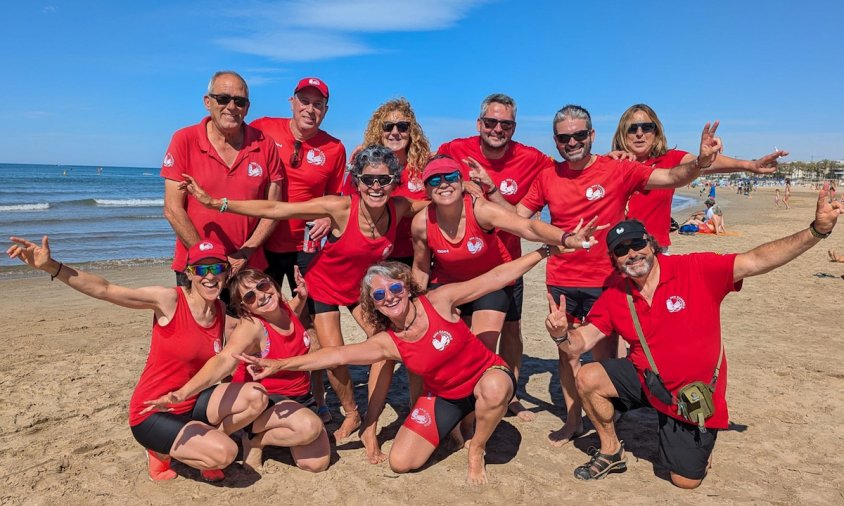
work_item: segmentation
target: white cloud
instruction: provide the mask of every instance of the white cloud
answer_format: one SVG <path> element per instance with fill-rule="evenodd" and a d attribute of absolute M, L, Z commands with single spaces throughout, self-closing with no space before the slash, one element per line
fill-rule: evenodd
<path fill-rule="evenodd" d="M 45 14 L 50 14 L 55 12 L 56 11 L 56 7 L 54 6 L 44 6 L 41 12 Z"/>
<path fill-rule="evenodd" d="M 388 0 L 367 0 L 352 2 L 341 0 L 328 0 L 315 5 L 311 2 L 300 1 L 290 4 L 290 22 L 307 27 L 355 32 L 392 32 L 438 30 L 453 27 L 472 8 L 485 0 L 409 0 L 402 1 Z"/>
<path fill-rule="evenodd" d="M 232 37 L 217 39 L 217 43 L 233 51 L 262 56 L 281 61 L 309 61 L 372 53 L 376 50 L 351 37 L 340 34 L 324 33 L 318 33 L 301 30 L 292 30 L 286 29 L 282 32 L 270 33 L 257 33 L 242 37 Z"/>

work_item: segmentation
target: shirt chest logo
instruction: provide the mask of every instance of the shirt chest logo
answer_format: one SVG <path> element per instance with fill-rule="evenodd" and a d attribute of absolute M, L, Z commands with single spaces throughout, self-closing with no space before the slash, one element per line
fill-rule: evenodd
<path fill-rule="evenodd" d="M 470 254 L 474 255 L 478 253 L 482 250 L 484 246 L 484 242 L 481 238 L 475 237 L 471 237 L 467 242 L 467 248 Z"/>
<path fill-rule="evenodd" d="M 384 249 L 382 253 L 382 258 L 385 259 L 389 257 L 393 250 L 393 245 L 389 243 Z"/>
<path fill-rule="evenodd" d="M 263 169 L 260 164 L 254 162 L 250 162 L 247 168 L 247 172 L 248 176 L 253 177 L 260 177 L 263 173 Z"/>
<path fill-rule="evenodd" d="M 438 351 L 442 351 L 449 345 L 452 340 L 452 336 L 449 332 L 442 330 L 435 332 L 432 338 L 432 344 L 434 348 Z"/>
<path fill-rule="evenodd" d="M 165 157 L 163 161 L 163 166 L 166 167 L 172 167 L 174 164 L 174 158 L 172 154 L 168 152 Z"/>
<path fill-rule="evenodd" d="M 412 421 L 423 426 L 429 426 L 432 422 L 432 418 L 429 412 L 423 408 L 416 407 L 412 412 L 410 416 Z"/>
<path fill-rule="evenodd" d="M 683 298 L 679 296 L 670 296 L 666 301 L 666 305 L 668 312 L 675 313 L 685 309 L 686 304 Z"/>
<path fill-rule="evenodd" d="M 302 337 L 304 346 L 307 348 L 310 348 L 311 342 L 310 336 L 309 335 L 307 331 L 304 331 Z"/>
<path fill-rule="evenodd" d="M 604 197 L 606 193 L 605 189 L 599 184 L 594 185 L 586 189 L 585 195 L 588 201 L 593 201 Z"/>
<path fill-rule="evenodd" d="M 306 155 L 306 159 L 310 165 L 324 165 L 326 161 L 326 155 L 319 148 L 313 148 L 309 149 Z"/>
<path fill-rule="evenodd" d="M 518 189 L 518 185 L 516 181 L 510 178 L 508 178 L 501 181 L 499 188 L 500 192 L 504 195 L 513 195 L 517 193 Z"/>
<path fill-rule="evenodd" d="M 408 190 L 413 193 L 417 193 L 423 190 L 424 186 L 422 182 L 419 178 L 413 177 L 408 181 L 407 186 Z"/>
<path fill-rule="evenodd" d="M 214 352 L 215 354 L 219 354 L 221 352 L 222 348 L 222 343 L 220 339 L 215 339 L 213 345 Z"/>

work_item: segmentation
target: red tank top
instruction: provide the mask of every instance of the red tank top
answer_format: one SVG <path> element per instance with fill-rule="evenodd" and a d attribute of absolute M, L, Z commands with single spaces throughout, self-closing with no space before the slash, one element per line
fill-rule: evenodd
<path fill-rule="evenodd" d="M 279 332 L 269 323 L 258 317 L 254 316 L 262 325 L 267 336 L 267 344 L 259 356 L 269 359 L 282 359 L 308 354 L 310 347 L 310 338 L 303 325 L 286 303 L 281 303 L 292 323 L 292 330 L 288 335 L 284 335 Z M 299 396 L 308 394 L 310 390 L 310 373 L 306 371 L 281 371 L 260 381 L 269 394 L 279 394 L 289 396 Z M 253 381 L 246 368 L 244 363 L 240 362 L 232 377 L 232 382 L 244 382 Z"/>
<path fill-rule="evenodd" d="M 349 306 L 359 302 L 360 282 L 370 266 L 389 257 L 392 251 L 396 236 L 397 223 L 395 206 L 391 199 L 386 205 L 390 220 L 388 230 L 384 236 L 374 239 L 365 236 L 357 225 L 360 197 L 357 193 L 352 195 L 348 222 L 345 230 L 337 241 L 328 241 L 311 263 L 305 277 L 309 293 L 313 299 L 323 303 Z"/>
<path fill-rule="evenodd" d="M 494 230 L 489 232 L 482 229 L 475 218 L 471 195 L 464 195 L 465 231 L 460 241 L 452 243 L 444 236 L 438 224 L 435 205 L 427 206 L 427 241 L 433 263 L 431 274 L 431 283 L 442 284 L 469 280 L 482 274 L 503 263 L 509 262 L 511 257 L 505 246 Z"/>
<path fill-rule="evenodd" d="M 222 302 L 217 300 L 215 320 L 209 328 L 205 328 L 198 324 L 193 317 L 184 292 L 181 288 L 175 288 L 178 295 L 176 310 L 171 320 L 162 327 L 154 317 L 150 348 L 146 364 L 131 398 L 129 406 L 129 426 L 137 426 L 156 411 L 140 414 L 146 407 L 142 402 L 156 399 L 183 386 L 211 358 L 222 349 L 222 340 L 225 318 L 225 312 Z M 195 396 L 172 406 L 174 414 L 183 414 L 193 409 L 196 398 Z"/>
<path fill-rule="evenodd" d="M 427 391 L 434 395 L 448 399 L 461 399 L 471 394 L 484 371 L 495 365 L 507 366 L 504 361 L 485 347 L 462 320 L 454 323 L 445 320 L 430 303 L 425 296 L 419 296 L 419 300 L 428 318 L 429 326 L 424 335 L 416 341 L 410 342 L 401 339 L 390 329 L 388 333 L 396 345 L 403 362 L 408 370 L 422 377 Z"/>

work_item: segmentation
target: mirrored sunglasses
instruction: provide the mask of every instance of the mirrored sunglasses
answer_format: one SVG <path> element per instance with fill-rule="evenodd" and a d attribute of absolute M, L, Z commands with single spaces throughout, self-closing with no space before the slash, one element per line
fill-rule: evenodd
<path fill-rule="evenodd" d="M 400 282 L 394 282 L 388 286 L 390 293 L 397 296 L 404 292 L 405 288 L 404 283 Z M 388 291 L 384 289 L 376 289 L 371 292 L 371 296 L 374 301 L 379 302 L 383 301 L 386 297 Z"/>

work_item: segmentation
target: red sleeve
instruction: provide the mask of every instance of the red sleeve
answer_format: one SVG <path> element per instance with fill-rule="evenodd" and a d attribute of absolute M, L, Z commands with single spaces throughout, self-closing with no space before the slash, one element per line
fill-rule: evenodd
<path fill-rule="evenodd" d="M 269 175 L 269 180 L 280 184 L 284 178 L 284 168 L 273 141 L 265 134 L 263 134 L 265 140 L 264 144 L 267 154 L 267 163 Z"/>
<path fill-rule="evenodd" d="M 345 147 L 342 143 L 338 143 L 338 156 L 335 157 L 336 163 L 331 177 L 326 184 L 326 195 L 340 195 L 343 189 L 343 185 L 346 166 L 346 151 Z"/>
<path fill-rule="evenodd" d="M 451 142 L 446 142 L 441 145 L 437 150 L 437 154 L 442 155 L 446 155 L 451 157 L 452 155 L 450 147 L 451 146 Z"/>
<path fill-rule="evenodd" d="M 586 318 L 586 323 L 594 325 L 599 331 L 605 335 L 609 335 L 613 333 L 615 329 L 612 320 L 612 313 L 610 310 L 610 303 L 609 301 L 615 289 L 609 288 L 603 292 L 593 304 Z"/>
<path fill-rule="evenodd" d="M 623 161 L 622 164 L 623 164 L 624 182 L 627 187 L 627 194 L 631 195 L 636 191 L 644 191 L 647 184 L 652 173 L 655 169 L 654 167 L 631 161 Z"/>
<path fill-rule="evenodd" d="M 695 271 L 701 274 L 703 282 L 714 299 L 719 302 L 731 292 L 736 291 L 740 291 L 742 287 L 742 281 L 735 282 L 734 277 L 734 265 L 737 254 L 695 253 L 689 255 L 696 264 Z"/>
<path fill-rule="evenodd" d="M 543 174 L 540 174 L 533 182 L 530 188 L 524 198 L 519 203 L 535 213 L 540 211 L 545 206 L 546 202 L 544 194 L 542 180 L 543 182 Z"/>
<path fill-rule="evenodd" d="M 188 159 L 187 150 L 188 140 L 184 130 L 179 130 L 172 137 L 163 161 L 160 175 L 164 178 L 180 182 L 184 180 L 182 173 L 190 173 L 190 164 Z"/>

